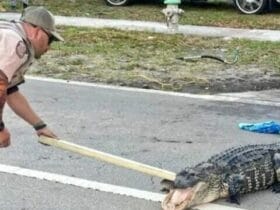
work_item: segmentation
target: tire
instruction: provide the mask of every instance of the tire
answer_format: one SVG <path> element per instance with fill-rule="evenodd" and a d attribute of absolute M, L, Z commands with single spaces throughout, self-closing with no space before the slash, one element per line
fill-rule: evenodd
<path fill-rule="evenodd" d="M 123 6 L 127 5 L 132 1 L 130 0 L 105 0 L 107 5 L 112 6 Z"/>
<path fill-rule="evenodd" d="M 233 0 L 234 2 L 235 7 L 242 13 L 247 14 L 258 14 L 262 13 L 266 9 L 268 2 L 268 0 Z"/>

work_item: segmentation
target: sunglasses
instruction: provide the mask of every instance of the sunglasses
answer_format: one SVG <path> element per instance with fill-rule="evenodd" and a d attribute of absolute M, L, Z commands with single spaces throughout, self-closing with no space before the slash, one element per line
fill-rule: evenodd
<path fill-rule="evenodd" d="M 41 28 L 45 33 L 48 37 L 48 45 L 51 45 L 52 42 L 55 41 L 55 37 L 42 28 Z"/>
<path fill-rule="evenodd" d="M 50 37 L 49 35 L 48 45 L 52 45 L 50 44 L 55 41 L 55 37 L 51 35 Z"/>

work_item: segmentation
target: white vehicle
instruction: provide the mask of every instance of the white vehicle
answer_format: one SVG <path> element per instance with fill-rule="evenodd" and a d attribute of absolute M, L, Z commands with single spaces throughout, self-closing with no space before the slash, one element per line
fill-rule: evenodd
<path fill-rule="evenodd" d="M 258 14 L 264 12 L 268 7 L 272 7 L 273 4 L 278 3 L 279 5 L 280 1 L 280 0 L 232 0 L 235 6 L 241 13 L 248 14 Z M 123 6 L 128 5 L 128 4 L 133 2 L 133 0 L 105 0 L 106 3 L 111 6 Z"/>

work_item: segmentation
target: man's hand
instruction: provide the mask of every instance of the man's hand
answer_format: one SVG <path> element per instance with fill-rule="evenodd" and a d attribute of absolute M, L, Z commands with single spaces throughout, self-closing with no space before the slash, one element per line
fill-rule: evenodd
<path fill-rule="evenodd" d="M 41 135 L 52 138 L 57 139 L 59 138 L 49 129 L 47 128 L 49 127 L 45 127 L 36 131 L 38 136 L 42 136 Z"/>
<path fill-rule="evenodd" d="M 8 130 L 9 129 L 4 128 L 1 132 L 0 130 L 0 148 L 4 147 L 8 147 L 10 144 L 10 134 Z"/>

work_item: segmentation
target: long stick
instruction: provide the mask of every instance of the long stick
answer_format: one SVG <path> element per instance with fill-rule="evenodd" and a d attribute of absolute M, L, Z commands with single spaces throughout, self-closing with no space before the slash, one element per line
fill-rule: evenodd
<path fill-rule="evenodd" d="M 86 156 L 94 158 L 113 164 L 123 167 L 141 172 L 152 176 L 156 176 L 165 179 L 173 181 L 175 180 L 176 174 L 172 172 L 141 163 L 127 159 L 117 156 L 106 153 L 93 149 L 89 148 L 65 141 L 66 140 L 59 140 L 43 136 L 39 136 L 39 142 L 45 144 L 60 148 L 66 150 L 70 151 Z"/>

